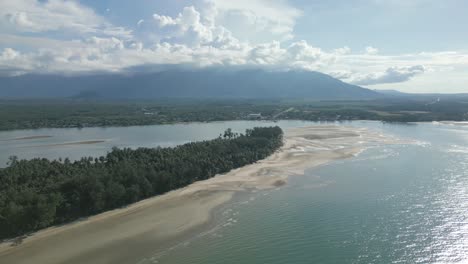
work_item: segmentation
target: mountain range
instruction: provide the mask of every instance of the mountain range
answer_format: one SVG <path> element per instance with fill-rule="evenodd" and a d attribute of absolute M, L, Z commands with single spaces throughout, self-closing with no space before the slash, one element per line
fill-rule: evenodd
<path fill-rule="evenodd" d="M 328 75 L 319 72 L 301 71 L 230 70 L 210 68 L 206 69 L 190 70 L 174 69 L 156 72 L 116 74 L 101 74 L 72 76 L 45 74 L 28 74 L 12 77 L 0 77 L 0 98 L 65 98 L 69 97 L 82 98 L 122 99 L 150 99 L 173 98 L 250 98 L 257 99 L 280 98 L 302 98 L 322 100 L 346 100 L 351 99 L 362 100 L 383 97 L 378 92 L 343 82 Z"/>

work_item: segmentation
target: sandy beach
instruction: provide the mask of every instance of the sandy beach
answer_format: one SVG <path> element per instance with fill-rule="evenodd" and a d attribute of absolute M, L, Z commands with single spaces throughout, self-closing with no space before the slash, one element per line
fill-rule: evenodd
<path fill-rule="evenodd" d="M 351 157 L 369 146 L 396 143 L 396 139 L 369 130 L 340 126 L 315 126 L 288 130 L 285 135 L 285 144 L 280 150 L 266 159 L 215 177 L 163 195 L 138 202 L 127 207 L 111 211 L 58 227 L 49 228 L 38 232 L 16 244 L 12 241 L 0 244 L 0 263 L 14 263 L 18 264 L 35 263 L 46 263 L 50 264 L 61 263 L 73 264 L 82 263 L 152 263 L 151 256 L 210 228 L 211 217 L 214 209 L 230 201 L 234 194 L 262 189 L 276 188 L 287 183 L 288 177 L 295 175 L 302 175 L 306 169 L 340 159 Z"/>

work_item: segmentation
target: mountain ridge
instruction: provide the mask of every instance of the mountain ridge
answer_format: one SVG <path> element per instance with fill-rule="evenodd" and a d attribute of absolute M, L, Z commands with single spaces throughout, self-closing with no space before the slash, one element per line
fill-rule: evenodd
<path fill-rule="evenodd" d="M 13 77 L 0 77 L 0 97 L 7 98 L 55 98 L 74 97 L 82 95 L 94 95 L 102 99 L 147 99 L 170 98 L 251 98 L 255 99 L 266 98 L 307 98 L 323 100 L 352 99 L 372 99 L 382 97 L 378 92 L 354 85 L 348 84 L 323 73 L 308 71 L 287 71 L 279 72 L 260 70 L 242 70 L 232 71 L 213 69 L 185 70 L 178 69 L 147 73 L 117 74 L 103 74 L 72 76 L 31 74 Z"/>

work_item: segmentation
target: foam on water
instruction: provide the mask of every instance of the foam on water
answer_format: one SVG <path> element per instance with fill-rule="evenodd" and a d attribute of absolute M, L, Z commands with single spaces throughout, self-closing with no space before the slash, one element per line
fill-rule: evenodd
<path fill-rule="evenodd" d="M 451 145 L 449 149 L 445 150 L 448 152 L 453 153 L 459 153 L 468 154 L 468 147 L 456 145 Z"/>

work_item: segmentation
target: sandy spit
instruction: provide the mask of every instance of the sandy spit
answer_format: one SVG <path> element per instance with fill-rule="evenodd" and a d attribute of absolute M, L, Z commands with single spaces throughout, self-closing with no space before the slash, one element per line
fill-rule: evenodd
<path fill-rule="evenodd" d="M 23 146 L 23 148 L 27 148 L 44 147 L 53 147 L 68 146 L 85 145 L 89 145 L 101 143 L 106 142 L 106 140 L 89 140 L 85 141 L 67 142 L 63 143 L 47 144 L 41 145 Z"/>
<path fill-rule="evenodd" d="M 315 126 L 293 129 L 286 131 L 284 147 L 266 159 L 215 177 L 163 195 L 138 202 L 125 208 L 114 210 L 66 225 L 42 230 L 27 238 L 17 245 L 12 242 L 0 243 L 0 263 L 16 264 L 43 263 L 53 264 L 62 263 L 72 264 L 83 263 L 108 263 L 117 264 L 138 263 L 209 228 L 213 210 L 229 201 L 235 193 L 255 189 L 276 188 L 286 183 L 289 176 L 303 174 L 305 169 L 355 155 L 367 147 L 372 145 L 398 143 L 396 139 L 369 130 L 339 126 Z"/>
<path fill-rule="evenodd" d="M 15 141 L 26 140 L 39 139 L 50 138 L 53 136 L 47 135 L 40 135 L 36 136 L 30 136 L 14 138 L 10 139 L 0 140 L 1 141 Z"/>
<path fill-rule="evenodd" d="M 86 141 L 70 142 L 54 144 L 46 145 L 41 145 L 41 147 L 48 146 L 46 147 L 53 146 L 63 146 L 80 145 L 85 145 L 101 143 L 107 141 L 105 140 L 90 140 Z"/>

